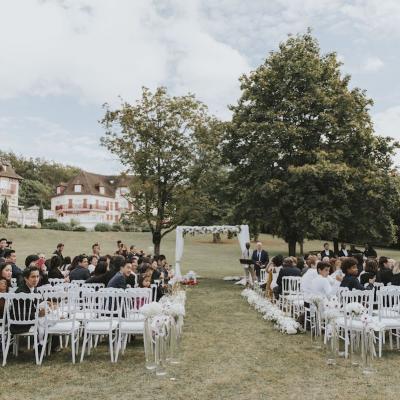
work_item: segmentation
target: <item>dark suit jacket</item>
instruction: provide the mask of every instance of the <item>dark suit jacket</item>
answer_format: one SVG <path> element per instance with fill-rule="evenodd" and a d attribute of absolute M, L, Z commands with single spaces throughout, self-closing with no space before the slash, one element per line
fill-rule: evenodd
<path fill-rule="evenodd" d="M 117 272 L 111 279 L 108 283 L 107 287 L 110 288 L 117 288 L 126 289 L 126 284 L 127 286 L 126 280 L 122 273 L 121 272 Z"/>
<path fill-rule="evenodd" d="M 28 332 L 30 328 L 33 324 L 29 324 L 25 325 L 11 325 L 10 328 L 11 333 L 21 333 Z M 37 300 L 35 300 L 32 307 L 30 307 L 30 302 L 29 300 L 25 302 L 25 316 L 30 309 L 31 314 L 29 319 L 34 320 L 35 316 L 36 309 L 38 305 Z M 25 293 L 30 294 L 31 292 L 28 286 L 24 283 L 18 287 L 15 293 Z M 16 307 L 15 305 L 16 310 L 21 310 L 23 305 L 23 301 L 19 300 L 20 304 L 18 308 L 17 304 L 18 300 L 14 300 Z M 15 315 L 14 318 L 19 320 L 19 315 Z M 37 293 L 36 288 L 33 293 Z"/>
<path fill-rule="evenodd" d="M 341 249 L 338 254 L 340 258 L 341 257 L 346 257 L 346 256 Z M 350 251 L 347 251 L 347 257 L 350 257 L 351 256 Z"/>
<path fill-rule="evenodd" d="M 392 281 L 393 275 L 393 273 L 391 269 L 387 268 L 383 268 L 379 270 L 378 269 L 376 280 L 378 282 L 382 282 L 386 287 L 388 283 Z"/>
<path fill-rule="evenodd" d="M 342 281 L 340 286 L 342 287 L 346 287 L 350 290 L 365 290 L 366 288 L 360 282 L 357 277 L 350 275 L 345 275 Z M 367 289 L 371 289 L 373 288 L 373 284 L 369 284 L 367 288 Z"/>
<path fill-rule="evenodd" d="M 258 260 L 259 261 L 262 262 L 260 263 L 266 265 L 269 261 L 269 256 L 267 252 L 268 251 L 262 250 L 261 251 L 260 261 L 257 256 L 258 253 L 257 250 L 254 250 L 252 255 L 252 259 L 254 266 Z"/>
<path fill-rule="evenodd" d="M 282 280 L 284 277 L 293 276 L 301 276 L 301 272 L 300 269 L 294 266 L 295 267 L 283 267 L 280 271 L 276 282 L 278 286 L 278 293 L 281 294 L 282 292 Z"/>
<path fill-rule="evenodd" d="M 107 273 L 99 275 L 94 275 L 90 277 L 90 278 L 86 280 L 86 283 L 101 283 L 105 285 L 106 288 L 109 281 L 108 277 L 107 279 Z"/>
<path fill-rule="evenodd" d="M 69 278 L 71 282 L 74 280 L 85 280 L 85 281 L 90 278 L 90 273 L 88 269 L 80 266 L 78 266 L 74 269 L 73 269 L 69 275 Z"/>
<path fill-rule="evenodd" d="M 321 256 L 321 260 L 322 259 L 328 255 L 325 254 L 325 250 L 324 250 L 320 252 Z M 334 256 L 334 252 L 331 250 L 329 250 L 329 258 L 333 258 Z"/>

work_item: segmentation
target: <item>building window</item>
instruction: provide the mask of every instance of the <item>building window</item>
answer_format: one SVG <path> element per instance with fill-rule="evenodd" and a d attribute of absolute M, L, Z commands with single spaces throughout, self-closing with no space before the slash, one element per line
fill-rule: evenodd
<path fill-rule="evenodd" d="M 74 186 L 74 192 L 79 193 L 82 191 L 82 185 L 78 184 Z"/>
<path fill-rule="evenodd" d="M 104 186 L 99 186 L 99 193 L 103 195 L 104 195 L 105 191 L 105 190 Z"/>

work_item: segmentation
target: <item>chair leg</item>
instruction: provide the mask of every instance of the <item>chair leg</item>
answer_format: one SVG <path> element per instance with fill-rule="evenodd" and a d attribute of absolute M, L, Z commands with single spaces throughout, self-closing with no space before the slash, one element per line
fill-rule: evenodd
<path fill-rule="evenodd" d="M 45 351 L 46 353 L 46 348 L 48 344 L 48 334 L 46 330 L 46 332 L 43 341 L 43 343 L 40 355 L 40 363 L 41 365 L 44 357 Z M 49 353 L 48 355 L 50 355 Z"/>
<path fill-rule="evenodd" d="M 379 334 L 379 350 L 378 355 L 379 353 L 379 358 L 383 357 L 382 356 L 382 346 L 383 338 L 382 331 L 380 331 Z"/>
<path fill-rule="evenodd" d="M 114 360 L 113 343 L 112 333 L 110 333 L 109 336 L 109 345 L 111 361 L 113 364 Z"/>
<path fill-rule="evenodd" d="M 72 363 L 75 364 L 75 348 L 74 335 L 75 337 L 74 333 L 71 333 L 71 347 L 72 359 Z"/>
<path fill-rule="evenodd" d="M 11 335 L 10 331 L 7 336 L 7 340 L 4 351 L 3 352 L 3 361 L 2 366 L 5 366 L 6 364 L 8 354 L 11 340 Z"/>
<path fill-rule="evenodd" d="M 116 342 L 115 357 L 115 362 L 119 361 L 118 360 L 119 351 L 121 350 L 122 338 L 122 333 L 119 332 L 117 338 Z"/>
<path fill-rule="evenodd" d="M 35 333 L 34 336 L 34 347 L 36 363 L 37 365 L 41 365 L 41 362 L 39 354 L 38 344 L 38 340 L 37 333 Z M 42 352 L 43 354 L 43 349 L 45 348 L 42 348 Z"/>
<path fill-rule="evenodd" d="M 88 338 L 88 335 L 85 331 L 84 335 L 83 344 L 82 343 L 81 357 L 80 362 L 84 361 L 83 360 L 86 348 L 86 346 Z"/>

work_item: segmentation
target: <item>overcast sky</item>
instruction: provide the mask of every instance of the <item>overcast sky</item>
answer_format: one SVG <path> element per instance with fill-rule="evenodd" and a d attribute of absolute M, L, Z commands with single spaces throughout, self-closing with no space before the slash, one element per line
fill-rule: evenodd
<path fill-rule="evenodd" d="M 399 77 L 400 55 L 400 0 L 203 0 L 0 0 L 0 149 L 28 156 L 40 157 L 77 166 L 97 173 L 115 173 L 121 170 L 119 163 L 98 143 L 103 131 L 98 123 L 103 113 L 102 103 L 118 104 L 118 95 L 129 101 L 138 99 L 142 85 L 153 89 L 159 85 L 167 86 L 171 94 L 180 95 L 192 92 L 209 106 L 211 112 L 224 119 L 229 118 L 227 105 L 236 102 L 239 95 L 238 76 L 257 67 L 289 34 L 303 33 L 310 26 L 319 41 L 323 52 L 336 51 L 344 63 L 343 71 L 352 75 L 351 85 L 363 88 L 376 103 L 372 111 L 377 133 L 400 139 L 400 81 Z"/>

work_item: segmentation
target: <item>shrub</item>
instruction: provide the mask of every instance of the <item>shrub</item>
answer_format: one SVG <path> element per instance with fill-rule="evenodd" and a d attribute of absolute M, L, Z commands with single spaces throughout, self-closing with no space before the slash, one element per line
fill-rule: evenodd
<path fill-rule="evenodd" d="M 73 227 L 73 231 L 76 231 L 83 232 L 87 230 L 85 226 L 78 225 L 78 226 Z"/>
<path fill-rule="evenodd" d="M 46 229 L 56 230 L 65 231 L 71 231 L 72 229 L 70 225 L 66 223 L 60 222 L 51 222 L 53 223 L 48 223 L 44 224 L 43 228 Z"/>
<path fill-rule="evenodd" d="M 15 221 L 9 221 L 7 225 L 10 228 L 19 228 L 22 226 L 19 224 Z"/>
<path fill-rule="evenodd" d="M 111 229 L 110 225 L 105 223 L 99 223 L 95 225 L 94 230 L 100 232 L 109 232 Z"/>
<path fill-rule="evenodd" d="M 116 232 L 123 231 L 124 229 L 122 225 L 117 223 L 114 223 L 111 228 L 112 231 Z"/>
<path fill-rule="evenodd" d="M 6 216 L 5 216 L 2 214 L 0 214 L 0 227 L 5 227 L 3 228 L 7 227 L 7 220 Z"/>
<path fill-rule="evenodd" d="M 43 220 L 43 224 L 50 223 L 54 223 L 59 221 L 55 218 L 48 218 Z"/>
<path fill-rule="evenodd" d="M 79 220 L 73 219 L 71 219 L 70 222 L 70 226 L 73 228 L 77 226 L 79 226 Z"/>
<path fill-rule="evenodd" d="M 25 225 L 24 228 L 27 229 L 37 229 L 39 228 L 35 225 Z"/>

